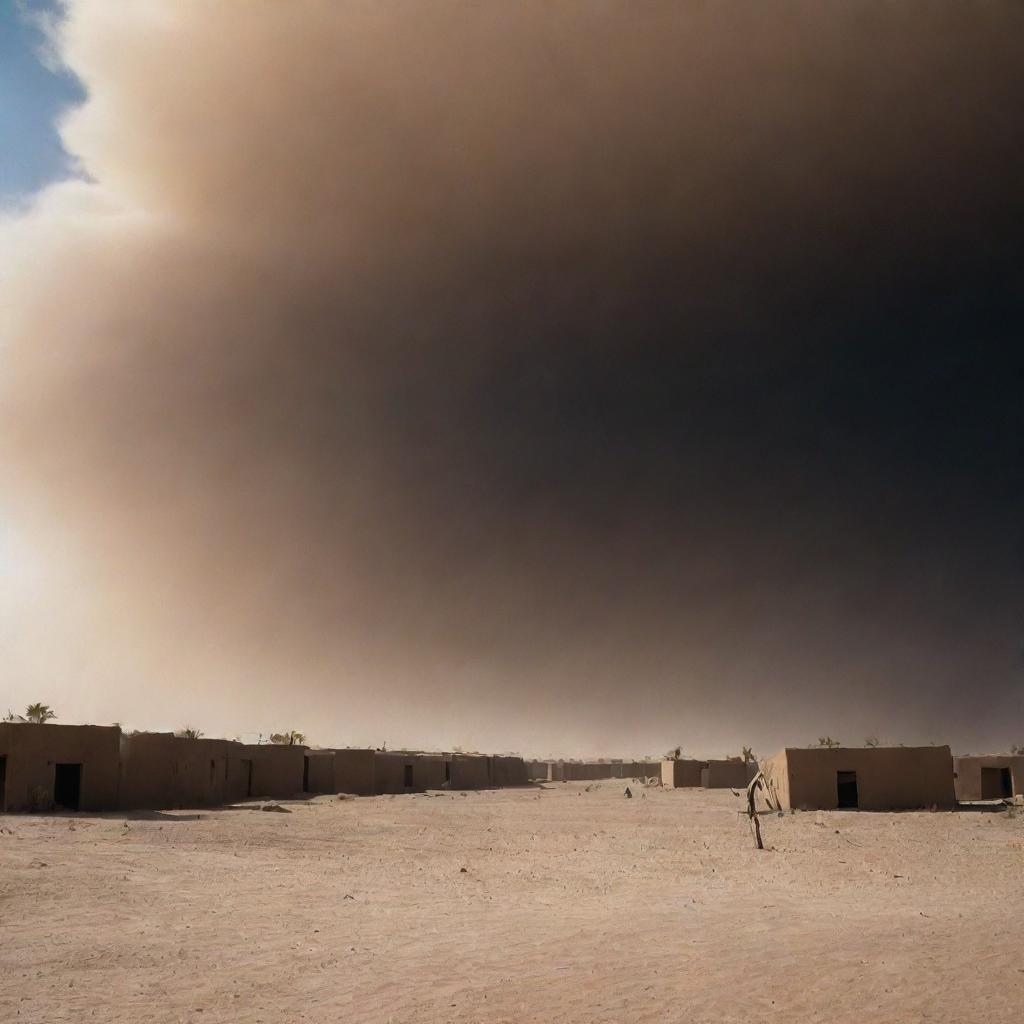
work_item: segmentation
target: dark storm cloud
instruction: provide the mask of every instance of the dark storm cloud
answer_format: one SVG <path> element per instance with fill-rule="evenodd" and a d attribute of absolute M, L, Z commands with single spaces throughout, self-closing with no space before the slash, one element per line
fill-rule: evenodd
<path fill-rule="evenodd" d="M 91 183 L 60 186 L 9 228 L 4 416 L 11 503 L 37 534 L 71 533 L 110 623 L 131 623 L 135 661 L 153 689 L 183 687 L 227 719 L 209 690 L 252 688 L 267 707 L 324 707 L 329 729 L 376 730 L 384 697 L 403 707 L 388 727 L 450 744 L 468 727 L 482 743 L 568 751 L 661 743 L 786 742 L 830 723 L 927 739 L 948 736 L 967 692 L 999 713 L 1013 687 L 1020 605 L 1020 301 L 1022 10 L 1017 4 L 799 4 L 235 5 L 71 3 L 61 50 L 90 95 L 63 133 Z M 991 721 L 970 739 L 1003 738 Z"/>

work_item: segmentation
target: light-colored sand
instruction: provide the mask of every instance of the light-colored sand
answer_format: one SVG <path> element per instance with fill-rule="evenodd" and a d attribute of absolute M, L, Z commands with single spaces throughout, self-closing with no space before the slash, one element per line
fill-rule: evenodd
<path fill-rule="evenodd" d="M 553 785 L 540 790 L 296 802 L 288 814 L 242 809 L 148 817 L 0 817 L 0 1021 L 79 1022 L 479 1022 L 925 1021 L 1019 1021 L 1024 993 L 1024 904 L 1024 818 L 980 812 L 895 814 L 807 813 L 762 819 L 770 852 L 757 853 L 730 791 L 648 791 L 645 799 L 624 800 L 622 782 Z"/>

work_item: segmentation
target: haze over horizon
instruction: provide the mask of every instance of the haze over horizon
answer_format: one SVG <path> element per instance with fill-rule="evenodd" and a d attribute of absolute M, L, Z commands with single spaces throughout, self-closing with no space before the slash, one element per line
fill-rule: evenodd
<path fill-rule="evenodd" d="M 9 204 L 0 222 L 0 711 L 44 700 L 65 720 L 234 735 L 300 728 L 314 743 L 500 751 L 568 757 L 738 753 L 744 743 L 763 755 L 828 734 L 845 742 L 946 743 L 973 752 L 1024 743 L 1024 356 L 1022 302 L 1024 7 L 1017 3 L 819 2 L 425 4 L 383 2 L 207 4 L 191 0 L 70 0 L 52 31 L 51 54 L 81 86 L 58 126 L 67 162 L 18 168 L 17 181 L 58 180 Z"/>

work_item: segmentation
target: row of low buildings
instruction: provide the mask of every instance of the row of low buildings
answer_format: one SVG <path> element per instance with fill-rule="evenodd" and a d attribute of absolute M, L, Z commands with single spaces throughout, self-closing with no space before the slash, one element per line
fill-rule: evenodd
<path fill-rule="evenodd" d="M 704 760 L 680 758 L 658 762 L 591 762 L 533 761 L 528 764 L 530 779 L 549 782 L 626 778 L 658 778 L 665 788 L 744 788 L 760 769 L 764 780 L 764 793 L 770 805 L 779 809 L 836 809 L 893 810 L 936 807 L 949 809 L 961 802 L 1007 799 L 1024 794 L 1024 756 L 1006 755 L 952 756 L 949 746 L 920 747 L 788 748 L 759 764 L 738 759 Z"/>
<path fill-rule="evenodd" d="M 645 778 L 660 775 L 660 762 L 643 762 L 619 760 L 579 761 L 531 761 L 527 762 L 528 778 L 534 782 L 568 782 L 591 781 L 606 779 L 626 779 Z"/>
<path fill-rule="evenodd" d="M 526 785 L 530 782 L 576 782 L 609 779 L 658 778 L 664 787 L 744 788 L 760 768 L 769 805 L 782 809 L 854 808 L 872 810 L 954 807 L 958 802 L 1012 798 L 1024 794 L 1024 755 L 951 756 L 950 747 L 788 748 L 759 764 L 738 759 L 702 760 L 684 758 L 662 761 L 524 761 L 521 757 L 358 749 L 313 749 L 298 745 L 252 745 L 220 739 L 192 739 L 164 733 L 124 733 L 117 727 L 0 723 L 0 811 L 42 811 L 58 807 L 93 811 L 155 809 L 221 805 L 252 798 L 284 798 L 304 793 L 397 794 L 439 789 L 484 789 Z"/>
<path fill-rule="evenodd" d="M 520 757 L 359 749 L 317 750 L 298 745 L 250 744 L 218 739 L 192 739 L 165 733 L 124 733 L 117 727 L 14 723 L 0 723 L 0 811 L 42 811 L 57 808 L 92 811 L 154 809 L 221 805 L 252 798 L 284 798 L 304 793 L 389 794 L 421 792 L 431 789 L 477 789 L 527 785 L 526 763 Z"/>
<path fill-rule="evenodd" d="M 746 786 L 756 768 L 754 762 L 746 763 L 738 758 L 703 760 L 681 758 L 667 761 L 635 761 L 613 760 L 587 761 L 531 761 L 526 764 L 531 782 L 570 782 L 609 779 L 658 779 L 666 787 L 685 787 L 722 788 Z"/>

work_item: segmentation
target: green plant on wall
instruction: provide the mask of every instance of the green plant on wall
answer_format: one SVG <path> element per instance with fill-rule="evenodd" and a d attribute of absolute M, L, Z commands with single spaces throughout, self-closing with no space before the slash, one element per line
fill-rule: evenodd
<path fill-rule="evenodd" d="M 41 724 L 57 718 L 56 713 L 48 705 L 40 703 L 36 703 L 28 706 L 25 712 L 25 719 L 29 722 L 37 724 Z"/>

